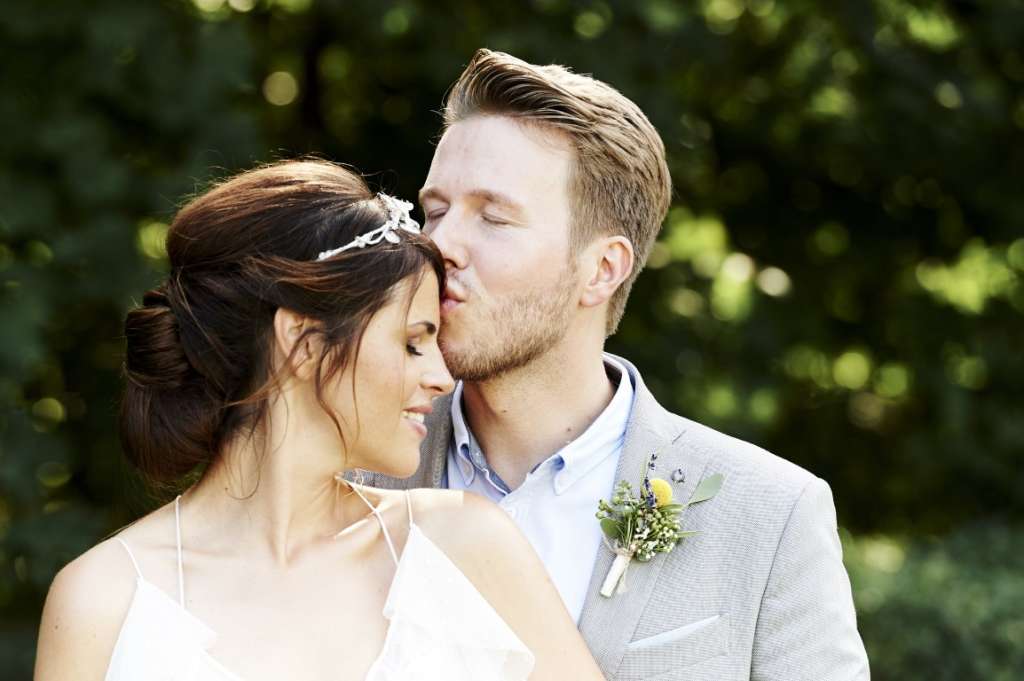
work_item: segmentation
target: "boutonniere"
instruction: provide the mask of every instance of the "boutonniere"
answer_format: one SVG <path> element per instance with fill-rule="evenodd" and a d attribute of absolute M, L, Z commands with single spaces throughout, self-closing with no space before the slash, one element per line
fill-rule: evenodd
<path fill-rule="evenodd" d="M 694 535 L 698 531 L 682 531 L 680 523 L 681 514 L 690 506 L 710 499 L 718 493 L 724 480 L 724 475 L 716 474 L 701 481 L 685 504 L 672 503 L 673 493 L 671 485 L 663 479 L 650 477 L 658 454 L 652 454 L 646 469 L 639 496 L 634 496 L 632 486 L 625 480 L 617 482 L 611 501 L 599 500 L 597 516 L 605 536 L 605 544 L 616 556 L 600 591 L 601 596 L 608 597 L 624 589 L 626 571 L 631 561 L 648 562 L 658 553 L 669 553 L 684 538 Z"/>

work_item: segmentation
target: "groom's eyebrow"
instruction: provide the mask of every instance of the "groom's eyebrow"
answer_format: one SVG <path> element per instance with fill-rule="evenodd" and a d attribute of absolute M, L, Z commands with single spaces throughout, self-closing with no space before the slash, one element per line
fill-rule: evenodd
<path fill-rule="evenodd" d="M 497 191 L 486 189 L 475 189 L 467 192 L 468 196 L 482 201 L 506 207 L 512 210 L 521 211 L 522 207 L 520 203 L 508 195 Z M 421 204 L 428 199 L 436 199 L 442 201 L 448 201 L 447 197 L 439 190 L 434 187 L 424 187 L 419 194 L 419 200 Z"/>
<path fill-rule="evenodd" d="M 424 327 L 424 332 L 428 335 L 434 335 L 437 331 L 437 326 L 433 323 L 425 320 L 410 324 L 409 329 L 411 330 L 416 327 L 420 326 Z"/>
<path fill-rule="evenodd" d="M 477 198 L 486 202 L 501 205 L 513 209 L 520 209 L 520 204 L 507 195 L 496 191 L 483 189 L 477 189 L 467 193 L 472 197 Z"/>
<path fill-rule="evenodd" d="M 426 200 L 431 198 L 443 201 L 446 199 L 442 192 L 433 187 L 423 187 L 418 194 L 418 199 L 421 204 Z"/>

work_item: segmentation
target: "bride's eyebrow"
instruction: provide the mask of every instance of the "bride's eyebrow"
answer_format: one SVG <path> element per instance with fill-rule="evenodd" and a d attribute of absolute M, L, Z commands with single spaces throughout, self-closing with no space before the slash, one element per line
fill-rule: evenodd
<path fill-rule="evenodd" d="M 437 330 L 437 326 L 433 323 L 428 321 L 420 321 L 408 325 L 408 329 L 412 330 L 416 327 L 420 326 L 424 327 L 424 332 L 428 335 L 432 335 L 436 334 Z"/>

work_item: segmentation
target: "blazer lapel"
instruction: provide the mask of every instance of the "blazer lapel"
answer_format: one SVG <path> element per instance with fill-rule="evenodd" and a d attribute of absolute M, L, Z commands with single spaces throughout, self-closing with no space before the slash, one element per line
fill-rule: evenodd
<path fill-rule="evenodd" d="M 615 479 L 629 481 L 638 492 L 650 455 L 657 452 L 658 458 L 652 476 L 670 480 L 673 471 L 681 468 L 685 476 L 683 484 L 672 483 L 676 500 L 686 500 L 698 484 L 707 462 L 707 456 L 698 450 L 685 447 L 685 421 L 666 412 L 646 388 L 635 367 L 618 357 L 625 364 L 635 383 L 634 409 L 627 427 L 624 444 Z M 597 662 L 607 676 L 614 674 L 658 581 L 659 572 L 670 554 L 659 554 L 646 564 L 632 561 L 626 573 L 625 590 L 608 598 L 601 596 L 599 591 L 614 559 L 612 552 L 603 546 L 599 548 L 580 621 L 579 628 Z M 672 551 L 684 551 L 687 545 L 684 540 Z"/>
<path fill-rule="evenodd" d="M 421 446 L 421 466 L 414 478 L 422 481 L 421 487 L 439 488 L 445 486 L 445 476 L 449 446 L 452 438 L 452 422 L 451 418 L 452 398 L 450 394 L 433 401 L 433 410 L 427 421 L 428 434 Z"/>

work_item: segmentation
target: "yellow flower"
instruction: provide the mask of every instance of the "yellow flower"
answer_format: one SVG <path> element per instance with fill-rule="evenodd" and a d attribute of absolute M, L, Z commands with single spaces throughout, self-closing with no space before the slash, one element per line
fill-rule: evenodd
<path fill-rule="evenodd" d="M 670 484 L 665 480 L 658 478 L 653 478 L 650 480 L 651 488 L 654 494 L 657 506 L 660 507 L 670 504 L 672 502 L 673 494 Z"/>

